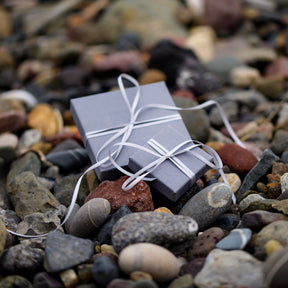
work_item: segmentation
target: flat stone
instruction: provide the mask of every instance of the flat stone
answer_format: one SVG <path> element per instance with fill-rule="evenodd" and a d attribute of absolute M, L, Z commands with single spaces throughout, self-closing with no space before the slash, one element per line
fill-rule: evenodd
<path fill-rule="evenodd" d="M 163 282 L 168 281 L 175 278 L 178 274 L 180 270 L 180 263 L 176 257 L 168 250 L 160 246 L 150 243 L 138 243 L 136 244 L 132 244 L 122 250 L 119 256 L 119 267 L 124 273 L 129 274 L 134 271 L 143 271 L 151 274 L 155 281 Z M 154 256 L 157 255 L 157 257 Z"/>
<path fill-rule="evenodd" d="M 264 227 L 260 232 L 256 234 L 251 243 L 255 249 L 255 253 L 262 255 L 266 255 L 266 251 L 265 246 L 267 242 L 271 240 L 275 240 L 279 242 L 282 246 L 284 246 L 288 245 L 287 232 L 286 234 L 288 227 L 288 222 L 283 220 L 278 220 Z"/>
<path fill-rule="evenodd" d="M 35 175 L 31 172 L 24 172 L 17 175 L 14 179 L 9 186 L 8 194 L 18 216 L 23 220 L 26 215 L 32 214 L 36 212 L 46 212 L 59 206 L 60 204 L 56 199 L 52 193 L 46 188 L 40 185 L 39 184 Z"/>
<path fill-rule="evenodd" d="M 36 176 L 40 176 L 41 164 L 40 160 L 36 154 L 32 152 L 28 152 L 18 159 L 12 163 L 7 178 L 8 187 L 9 187 L 9 183 L 19 174 L 26 171 L 31 171 Z"/>
<path fill-rule="evenodd" d="M 260 178 L 266 175 L 271 167 L 272 163 L 275 162 L 279 161 L 279 157 L 272 152 L 271 150 L 267 149 L 263 151 L 263 153 L 262 157 L 258 163 L 250 170 L 244 179 L 240 188 L 238 192 L 237 199 L 239 201 L 243 195 L 245 193 L 255 187 L 257 183 L 260 179 Z"/>
<path fill-rule="evenodd" d="M 108 200 L 101 198 L 93 198 L 87 202 L 82 206 L 80 208 L 75 214 L 70 222 L 69 229 L 68 229 L 70 234 L 78 237 L 85 238 L 87 237 L 103 224 L 109 215 L 111 210 L 111 207 Z"/>
<path fill-rule="evenodd" d="M 26 273 L 35 271 L 41 268 L 43 264 L 44 253 L 42 249 L 28 247 L 22 244 L 18 244 L 11 247 L 2 254 L 0 261 L 0 265 L 1 271 L 5 271 L 11 274 L 19 273 L 19 271 Z"/>
<path fill-rule="evenodd" d="M 50 232 L 46 239 L 45 253 L 44 262 L 44 266 L 47 272 L 53 273 L 62 271 L 73 267 L 88 260 L 92 257 L 94 251 L 94 247 L 92 241 L 88 239 L 83 239 L 70 235 L 65 234 L 58 232 Z"/>
<path fill-rule="evenodd" d="M 132 243 L 148 242 L 160 245 L 168 248 L 175 244 L 183 243 L 183 247 L 185 242 L 190 242 L 198 231 L 197 223 L 190 217 L 178 215 L 172 215 L 167 213 L 147 212 L 141 212 L 139 213 L 134 213 L 126 215 L 117 221 L 113 227 L 112 234 L 112 243 L 115 250 L 118 253 L 124 248 Z"/>
<path fill-rule="evenodd" d="M 243 250 L 250 240 L 252 235 L 252 231 L 250 229 L 246 228 L 239 228 L 231 231 L 230 232 L 226 237 L 222 239 L 216 244 L 216 248 L 218 248 L 224 250 Z"/>
<path fill-rule="evenodd" d="M 222 183 L 215 183 L 205 188 L 198 193 L 189 200 L 180 211 L 179 214 L 182 215 L 189 216 L 195 220 L 198 224 L 200 232 L 202 231 L 217 219 L 221 215 L 228 210 L 232 202 L 232 192 L 231 188 L 227 185 Z"/>
<path fill-rule="evenodd" d="M 286 216 L 281 213 L 275 213 L 267 211 L 261 210 L 256 210 L 251 212 L 245 213 L 242 217 L 242 225 L 245 227 L 252 229 L 253 231 L 257 231 L 257 232 L 267 225 L 276 221 L 283 220 L 288 220 L 287 216 Z"/>
<path fill-rule="evenodd" d="M 108 200 L 111 206 L 111 212 L 113 213 L 117 211 L 122 205 L 127 205 L 129 209 L 133 212 L 138 212 L 149 211 L 154 210 L 154 206 L 152 201 L 152 197 L 149 186 L 143 181 L 141 181 L 131 189 L 127 191 L 122 191 L 122 185 L 129 176 L 123 176 L 118 179 L 114 181 L 104 181 L 90 193 L 87 197 L 85 201 L 86 202 L 94 198 L 103 198 Z"/>

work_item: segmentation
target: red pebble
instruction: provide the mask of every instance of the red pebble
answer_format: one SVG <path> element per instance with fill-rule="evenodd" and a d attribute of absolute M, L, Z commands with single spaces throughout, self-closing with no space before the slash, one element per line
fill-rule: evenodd
<path fill-rule="evenodd" d="M 90 193 L 87 197 L 85 201 L 86 202 L 94 198 L 103 198 L 108 200 L 111 206 L 111 213 L 115 212 L 123 205 L 127 205 L 132 212 L 138 212 L 151 211 L 155 209 L 153 204 L 152 197 L 148 184 L 143 181 L 141 181 L 131 189 L 127 191 L 123 191 L 121 187 L 124 182 L 129 176 L 123 176 L 118 179 L 114 181 L 104 181 Z"/>
<path fill-rule="evenodd" d="M 255 165 L 258 161 L 256 157 L 249 151 L 247 149 L 243 148 L 236 144 L 234 143 L 230 143 L 232 144 L 225 144 L 218 152 L 219 155 L 224 165 L 226 165 L 229 167 L 231 171 L 240 175 L 244 175 L 248 173 Z"/>

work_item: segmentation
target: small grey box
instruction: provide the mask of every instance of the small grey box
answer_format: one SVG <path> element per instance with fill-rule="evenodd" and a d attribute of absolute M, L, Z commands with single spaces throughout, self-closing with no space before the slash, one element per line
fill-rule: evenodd
<path fill-rule="evenodd" d="M 176 202 L 195 182 L 199 178 L 210 168 L 207 164 L 203 162 L 194 155 L 188 151 L 178 155 L 176 158 L 182 162 L 187 168 L 195 174 L 194 182 L 185 174 L 169 159 L 168 159 L 163 162 L 146 177 L 150 177 L 157 178 L 153 181 L 147 183 L 172 201 Z M 169 151 L 183 142 L 191 139 L 189 133 L 184 125 L 178 125 L 172 122 L 165 125 L 165 129 L 154 135 L 151 138 L 155 140 Z M 130 156 L 128 167 L 134 172 L 136 172 L 152 162 L 159 157 L 156 156 L 141 150 L 139 150 Z M 200 155 L 210 162 L 213 159 L 211 155 L 207 153 L 199 147 L 196 147 L 191 150 Z M 150 145 L 146 144 L 145 147 L 153 151 Z"/>
<path fill-rule="evenodd" d="M 99 150 L 106 141 L 118 132 L 120 128 L 128 124 L 130 120 L 129 110 L 121 94 L 120 90 L 77 98 L 71 100 L 71 112 L 92 163 L 97 163 L 96 156 Z M 153 108 L 143 110 L 137 119 L 137 122 L 150 122 L 150 124 L 144 125 L 135 125 L 129 138 L 127 141 L 141 145 L 145 145 L 151 136 L 164 129 L 165 131 L 167 124 L 172 123 L 181 129 L 186 129 L 179 112 L 165 109 Z M 143 107 L 150 104 L 160 104 L 164 105 L 175 106 L 172 98 L 164 82 L 159 82 L 140 86 L 140 96 L 137 108 Z M 101 166 L 95 169 L 99 180 L 111 179 L 115 179 L 122 174 L 113 166 L 105 167 Z M 117 157 L 116 162 L 126 170 L 128 167 L 128 162 L 131 155 L 134 151 L 129 147 L 123 147 L 119 156 Z M 99 161 L 108 156 L 110 151 L 112 154 L 116 149 L 114 144 L 121 141 L 121 136 L 109 144 L 101 153 Z M 134 100 L 137 89 L 136 87 L 130 87 L 125 90 L 130 103 Z M 163 117 L 169 117 L 175 115 L 175 120 L 168 122 L 156 121 Z M 87 138 L 87 133 L 96 131 L 95 137 Z M 105 130 L 105 133 L 98 132 Z"/>

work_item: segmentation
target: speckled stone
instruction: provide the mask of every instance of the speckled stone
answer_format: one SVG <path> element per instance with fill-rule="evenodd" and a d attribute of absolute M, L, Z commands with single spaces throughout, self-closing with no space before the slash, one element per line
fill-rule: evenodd
<path fill-rule="evenodd" d="M 119 256 L 119 264 L 120 268 L 124 273 L 129 274 L 134 271 L 143 271 L 151 274 L 154 280 L 161 282 L 169 281 L 177 276 L 180 270 L 180 263 L 176 257 L 168 250 L 160 246 L 150 243 L 138 243 L 136 244 L 132 244 L 122 250 Z"/>
<path fill-rule="evenodd" d="M 234 194 L 236 194 L 238 191 L 242 183 L 242 182 L 238 174 L 234 173 L 225 173 L 226 179 L 227 179 L 230 186 Z M 219 181 L 223 183 L 224 181 L 222 177 L 221 178 L 220 176 Z"/>
<path fill-rule="evenodd" d="M 263 271 L 267 287 L 279 288 L 283 288 L 287 286 L 288 277 L 287 272 L 288 258 L 288 248 L 286 247 L 285 247 L 273 253 L 267 258 L 263 266 Z"/>
<path fill-rule="evenodd" d="M 88 260 L 92 257 L 94 250 L 93 244 L 91 240 L 87 239 L 83 239 L 70 235 L 64 234 L 60 232 L 51 232 L 47 235 L 45 249 L 44 266 L 46 271 L 51 273 L 58 272 L 68 269 L 75 266 Z"/>
<path fill-rule="evenodd" d="M 259 203 L 264 202 L 268 200 L 269 199 L 265 198 L 259 194 L 253 193 L 254 194 L 250 194 L 243 199 L 239 204 L 239 209 L 242 209 L 240 210 L 247 208 L 250 204 L 255 202 Z"/>
<path fill-rule="evenodd" d="M 228 210 L 232 202 L 232 192 L 231 188 L 227 185 L 222 183 L 215 183 L 205 188 L 198 193 L 189 200 L 180 211 L 179 214 L 192 217 L 198 224 L 200 232 L 212 223 L 221 215 Z"/>
<path fill-rule="evenodd" d="M 32 172 L 23 172 L 15 177 L 10 184 L 8 190 L 9 196 L 12 203 L 18 216 L 22 219 L 27 215 L 38 212 L 46 212 L 59 206 L 60 204 L 53 195 L 50 190 L 40 185 L 35 176 Z"/>
<path fill-rule="evenodd" d="M 288 239 L 287 235 L 288 227 L 288 221 L 279 220 L 274 222 L 273 222 L 265 227 L 253 237 L 251 243 L 254 248 L 256 253 L 261 255 L 266 255 L 265 244 L 270 240 L 274 240 L 278 241 L 281 245 L 285 246 L 288 245 Z"/>
<path fill-rule="evenodd" d="M 134 213 L 126 215 L 116 222 L 112 231 L 112 243 L 115 250 L 118 253 L 127 246 L 132 243 L 147 242 L 165 246 L 163 247 L 170 247 L 174 244 L 184 243 L 193 239 L 198 230 L 198 225 L 192 218 L 179 215 L 173 215 L 165 213 L 145 212 L 138 213 Z"/>
<path fill-rule="evenodd" d="M 241 218 L 243 227 L 246 227 L 251 229 L 256 232 L 260 230 L 265 226 L 276 221 L 282 220 L 286 220 L 287 222 L 288 218 L 286 216 L 281 213 L 275 213 L 267 211 L 261 210 L 257 210 L 243 214 L 242 219 Z"/>
<path fill-rule="evenodd" d="M 42 249 L 28 247 L 22 244 L 18 244 L 11 247 L 3 253 L 0 262 L 0 269 L 11 274 L 16 274 L 20 271 L 27 273 L 35 271 L 38 269 L 42 268 L 44 253 Z"/>
<path fill-rule="evenodd" d="M 6 227 L 2 220 L 1 219 L 0 217 L 0 258 L 4 250 L 6 242 L 6 238 L 7 234 Z"/>
<path fill-rule="evenodd" d="M 263 151 L 263 153 L 262 157 L 258 163 L 250 170 L 244 179 L 237 195 L 237 200 L 239 201 L 243 195 L 244 194 L 255 186 L 262 176 L 265 176 L 268 172 L 271 167 L 272 163 L 279 161 L 279 157 L 272 152 L 271 150 L 267 149 Z"/>
<path fill-rule="evenodd" d="M 31 282 L 29 280 L 22 276 L 18 275 L 9 275 L 11 276 L 7 276 L 0 280 L 0 284 L 1 288 L 9 288 L 13 287 L 18 288 L 33 288 L 33 286 Z"/>
<path fill-rule="evenodd" d="M 89 236 L 96 229 L 101 226 L 110 214 L 111 208 L 108 200 L 101 198 L 94 198 L 87 202 L 76 212 L 71 221 L 68 229 L 70 234 L 78 237 L 85 238 Z"/>
<path fill-rule="evenodd" d="M 252 231 L 248 228 L 239 228 L 231 231 L 227 236 L 222 239 L 216 244 L 216 248 L 218 248 L 224 250 L 236 250 L 240 249 L 240 250 L 244 249 L 250 240 L 252 235 Z"/>
<path fill-rule="evenodd" d="M 288 215 L 288 199 L 284 199 L 286 200 L 276 201 L 274 201 L 276 202 L 272 204 L 272 208 L 276 209 L 277 211 L 281 212 L 285 215 Z"/>
<path fill-rule="evenodd" d="M 221 240 L 225 236 L 225 232 L 220 228 L 216 227 L 213 227 L 206 230 L 202 233 L 194 240 L 192 248 L 188 249 L 187 259 L 190 261 L 194 259 L 195 258 L 201 258 L 205 257 L 209 254 L 211 250 L 215 248 L 217 242 Z"/>
<path fill-rule="evenodd" d="M 92 191 L 90 193 L 87 197 L 85 201 L 86 202 L 94 198 L 103 198 L 108 200 L 111 206 L 111 212 L 113 213 L 117 211 L 122 205 L 127 205 L 130 210 L 134 212 L 139 212 L 155 210 L 153 205 L 152 196 L 148 184 L 143 181 L 141 181 L 131 189 L 127 191 L 122 191 L 122 185 L 129 176 L 123 176 L 114 181 L 108 181 L 108 180 L 101 182 L 101 184 Z"/>

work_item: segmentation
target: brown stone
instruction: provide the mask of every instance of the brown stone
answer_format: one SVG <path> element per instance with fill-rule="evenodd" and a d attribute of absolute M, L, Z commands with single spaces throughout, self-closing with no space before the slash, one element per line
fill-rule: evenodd
<path fill-rule="evenodd" d="M 282 176 L 283 174 L 288 172 L 288 165 L 285 163 L 278 162 L 274 162 L 272 165 L 272 174 L 274 175 L 278 175 Z"/>
<path fill-rule="evenodd" d="M 242 18 L 242 14 L 243 6 L 242 1 L 238 0 L 205 0 L 205 14 L 204 19 L 206 24 L 210 26 L 214 29 L 216 33 L 225 34 L 230 31 L 238 25 Z"/>
<path fill-rule="evenodd" d="M 245 149 L 234 143 L 230 143 L 232 144 L 227 144 L 222 147 L 218 152 L 219 155 L 223 162 L 223 164 L 228 166 L 232 172 L 234 172 L 240 175 L 244 175 L 250 171 L 258 161 L 256 157 L 249 151 Z"/>
<path fill-rule="evenodd" d="M 191 259 L 206 257 L 212 249 L 214 249 L 218 241 L 220 241 L 225 235 L 224 231 L 220 228 L 216 227 L 213 227 L 206 230 L 200 235 L 196 238 L 193 244 L 193 246 L 188 252 L 188 260 L 193 260 Z"/>
<path fill-rule="evenodd" d="M 33 128 L 41 130 L 43 137 L 45 137 L 57 134 L 60 131 L 61 127 L 61 119 L 59 119 L 59 116 L 57 112 L 53 109 L 51 105 L 44 103 L 38 105 L 29 113 L 28 124 L 31 128 Z"/>
<path fill-rule="evenodd" d="M 166 81 L 167 77 L 166 76 L 163 72 L 157 69 L 148 69 L 140 76 L 139 81 L 138 79 L 140 85 L 143 85 L 152 83 L 162 81 Z"/>
<path fill-rule="evenodd" d="M 152 197 L 148 184 L 143 181 L 141 181 L 131 189 L 127 191 L 122 190 L 122 185 L 129 176 L 123 176 L 118 179 L 114 181 L 104 181 L 90 193 L 87 197 L 85 201 L 86 202 L 94 198 L 103 198 L 108 200 L 111 206 L 111 213 L 113 213 L 119 209 L 123 205 L 127 205 L 131 211 L 136 212 L 152 211 L 154 208 Z"/>
<path fill-rule="evenodd" d="M 266 176 L 268 180 L 268 184 L 265 186 L 264 191 L 265 193 L 269 198 L 276 199 L 280 196 L 281 192 L 281 179 L 280 181 L 281 176 L 278 174 L 274 175 L 272 174 L 267 174 Z"/>
<path fill-rule="evenodd" d="M 288 78 L 288 58 L 284 56 L 280 56 L 280 57 L 266 67 L 264 74 L 266 77 L 279 75 L 283 77 L 287 80 Z"/>
<path fill-rule="evenodd" d="M 194 259 L 191 261 L 185 264 L 181 267 L 181 272 L 179 272 L 183 275 L 186 274 L 190 274 L 194 277 L 201 271 L 205 263 L 206 258 L 202 257 L 204 258 L 198 258 Z"/>
<path fill-rule="evenodd" d="M 13 132 L 18 130 L 22 128 L 26 125 L 27 121 L 27 116 L 25 112 L 19 111 L 9 111 L 1 113 L 0 114 L 0 133 L 9 132 Z"/>

